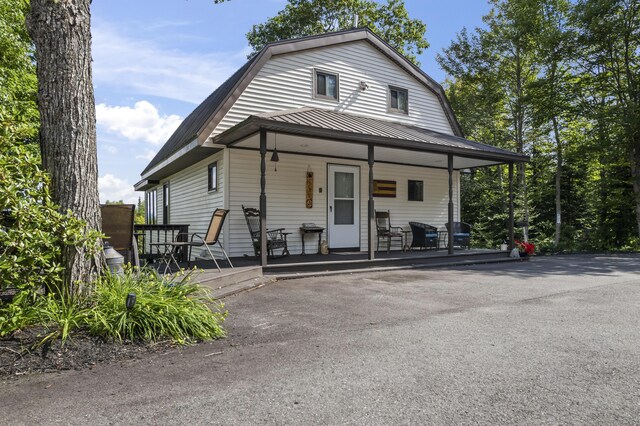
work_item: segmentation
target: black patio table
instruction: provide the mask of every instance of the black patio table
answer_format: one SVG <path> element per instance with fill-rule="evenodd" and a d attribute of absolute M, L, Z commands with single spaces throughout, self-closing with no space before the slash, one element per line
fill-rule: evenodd
<path fill-rule="evenodd" d="M 305 255 L 305 236 L 309 234 L 318 233 L 318 249 L 317 253 L 320 254 L 321 250 L 321 246 L 322 234 L 325 228 L 319 226 L 313 225 L 304 225 L 299 228 L 301 236 L 302 244 L 302 255 Z"/>

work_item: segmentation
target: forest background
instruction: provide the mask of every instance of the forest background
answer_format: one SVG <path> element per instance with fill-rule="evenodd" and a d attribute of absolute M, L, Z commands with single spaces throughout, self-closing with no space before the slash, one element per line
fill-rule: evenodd
<path fill-rule="evenodd" d="M 450 76 L 444 85 L 467 138 L 528 154 L 532 162 L 517 167 L 516 178 L 518 237 L 535 241 L 543 250 L 614 250 L 638 248 L 640 215 L 640 29 L 639 2 L 635 0 L 512 0 L 508 1 L 492 0 L 493 10 L 483 18 L 488 27 L 470 32 L 464 30 L 438 58 L 438 62 Z M 508 210 L 508 184 L 506 167 L 478 169 L 463 177 L 463 219 L 475 225 L 474 236 L 478 245 L 495 245 L 506 237 L 504 224 Z"/>

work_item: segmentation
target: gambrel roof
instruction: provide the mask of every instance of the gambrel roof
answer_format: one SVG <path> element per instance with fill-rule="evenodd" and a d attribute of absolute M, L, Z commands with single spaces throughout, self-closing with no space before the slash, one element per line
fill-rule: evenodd
<path fill-rule="evenodd" d="M 368 29 L 361 28 L 270 43 L 238 70 L 196 108 L 193 112 L 189 114 L 143 171 L 142 176 L 148 178 L 157 174 L 158 170 L 170 164 L 181 150 L 185 153 L 190 150 L 202 146 L 238 98 L 268 60 L 273 56 L 359 41 L 366 41 L 413 77 L 436 96 L 455 135 L 463 138 L 462 129 L 456 119 L 442 87 L 425 73 L 383 40 Z"/>

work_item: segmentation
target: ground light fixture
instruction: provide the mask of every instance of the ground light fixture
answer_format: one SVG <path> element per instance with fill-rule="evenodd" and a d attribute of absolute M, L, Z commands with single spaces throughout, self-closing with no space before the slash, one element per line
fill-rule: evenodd
<path fill-rule="evenodd" d="M 136 302 L 136 294 L 134 293 L 129 293 L 126 298 L 125 305 L 128 310 L 132 309 L 135 306 Z"/>

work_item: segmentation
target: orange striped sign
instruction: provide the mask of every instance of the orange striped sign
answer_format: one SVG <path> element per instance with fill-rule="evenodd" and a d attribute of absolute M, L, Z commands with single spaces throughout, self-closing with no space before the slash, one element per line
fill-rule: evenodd
<path fill-rule="evenodd" d="M 396 181 L 384 180 L 373 180 L 373 196 L 377 197 L 381 197 L 396 198 Z"/>

